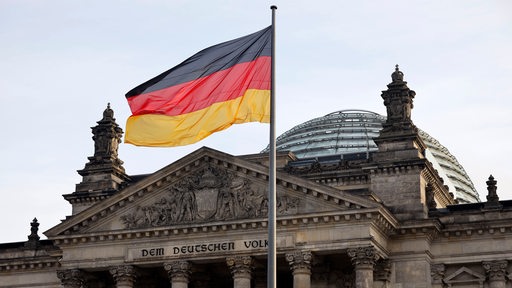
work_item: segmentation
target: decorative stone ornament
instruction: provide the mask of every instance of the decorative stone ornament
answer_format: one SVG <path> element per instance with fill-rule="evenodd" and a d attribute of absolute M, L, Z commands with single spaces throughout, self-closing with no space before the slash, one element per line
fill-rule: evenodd
<path fill-rule="evenodd" d="M 227 257 L 226 262 L 231 272 L 233 279 L 233 287 L 242 288 L 251 288 L 251 281 L 252 271 L 254 268 L 253 262 L 253 258 L 249 256 L 234 256 L 232 257 Z"/>
<path fill-rule="evenodd" d="M 288 262 L 293 275 L 293 288 L 311 288 L 311 271 L 312 253 L 309 251 L 293 251 L 295 252 L 285 254 L 286 259 Z"/>
<path fill-rule="evenodd" d="M 191 266 L 190 262 L 186 261 L 178 260 L 180 261 L 175 261 L 167 263 L 164 264 L 164 268 L 167 272 L 170 280 L 174 283 L 188 283 L 191 275 Z"/>
<path fill-rule="evenodd" d="M 507 269 L 508 263 L 505 259 L 500 261 L 486 261 L 482 262 L 482 265 L 486 272 L 487 276 L 490 281 L 505 281 L 506 279 Z"/>
<path fill-rule="evenodd" d="M 354 248 L 347 249 L 347 254 L 351 259 L 354 266 L 355 274 L 355 288 L 369 288 L 373 287 L 374 281 L 373 277 L 374 275 L 374 267 L 378 257 L 373 246 L 366 247 L 362 247 Z"/>
<path fill-rule="evenodd" d="M 24 247 L 27 249 L 36 249 L 40 246 L 39 239 L 40 241 L 40 237 L 38 235 L 38 228 L 40 224 L 38 222 L 37 218 L 34 218 L 32 222 L 30 223 L 31 227 L 31 233 L 28 237 L 28 241 L 26 243 L 25 241 Z"/>
<path fill-rule="evenodd" d="M 363 247 L 353 248 L 347 249 L 347 253 L 348 255 L 351 259 L 354 266 L 368 265 L 371 266 L 375 265 L 376 260 L 380 257 L 375 253 L 375 248 L 371 246 L 368 247 Z"/>
<path fill-rule="evenodd" d="M 286 259 L 288 262 L 290 266 L 290 268 L 294 273 L 299 271 L 304 272 L 311 274 L 311 270 L 312 254 L 310 251 L 294 251 L 294 252 L 286 254 Z"/>
<path fill-rule="evenodd" d="M 87 288 L 85 277 L 85 275 L 82 270 L 76 269 L 71 269 L 67 270 L 61 270 L 57 271 L 57 276 L 61 281 L 63 287 L 66 288 Z"/>
<path fill-rule="evenodd" d="M 491 174 L 488 179 L 488 181 L 486 181 L 487 186 L 488 194 L 486 197 L 487 201 L 484 206 L 487 209 L 498 209 L 502 207 L 502 206 L 499 202 L 499 198 L 497 194 L 497 185 L 496 187 L 497 182 L 494 177 Z"/>
<path fill-rule="evenodd" d="M 231 257 L 227 257 L 226 260 L 227 265 L 229 268 L 234 278 L 235 277 L 242 275 L 241 274 L 250 276 L 253 268 L 253 261 L 252 257 L 248 256 L 235 256 Z"/>
<path fill-rule="evenodd" d="M 428 208 L 431 209 L 436 209 L 437 205 L 435 198 L 433 185 L 430 183 L 428 183 L 425 189 L 426 203 Z"/>
<path fill-rule="evenodd" d="M 387 119 L 383 126 L 382 134 L 389 132 L 415 132 L 417 129 L 412 122 L 411 117 L 411 111 L 413 107 L 413 99 L 417 93 L 407 87 L 407 82 L 403 81 L 404 74 L 400 71 L 397 64 L 395 70 L 391 75 L 392 81 L 388 86 L 388 90 L 382 92 L 381 96 L 387 109 Z"/>
<path fill-rule="evenodd" d="M 122 266 L 117 266 L 110 268 L 109 272 L 110 272 L 114 279 L 118 287 L 121 286 L 125 286 L 132 287 L 136 281 L 137 276 L 137 272 L 135 267 L 130 265 L 120 265 Z"/>
<path fill-rule="evenodd" d="M 139 206 L 125 215 L 121 216 L 121 220 L 127 229 L 165 226 L 174 224 L 193 223 L 200 223 L 224 220 L 259 218 L 267 217 L 267 202 L 266 190 L 255 184 L 249 179 L 243 178 L 233 173 L 218 168 L 212 165 L 208 166 L 197 172 L 168 187 L 165 194 L 158 200 L 150 205 Z M 277 200 L 278 214 L 283 215 L 296 213 L 300 199 L 281 195 Z"/>

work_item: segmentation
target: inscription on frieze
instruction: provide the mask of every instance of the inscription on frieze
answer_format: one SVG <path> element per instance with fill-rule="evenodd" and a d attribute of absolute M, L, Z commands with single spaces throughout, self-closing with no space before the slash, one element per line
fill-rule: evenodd
<path fill-rule="evenodd" d="M 219 242 L 189 243 L 178 244 L 170 246 L 153 247 L 143 248 L 128 248 L 128 260 L 143 259 L 148 259 L 162 257 L 170 258 L 175 257 L 179 257 L 185 255 L 198 255 L 216 253 L 223 253 L 241 251 L 246 251 L 265 250 L 268 246 L 268 239 L 250 239 L 246 240 L 238 240 Z M 288 239 L 281 239 L 283 246 Z"/>
<path fill-rule="evenodd" d="M 266 217 L 268 212 L 267 187 L 261 185 L 257 185 L 250 180 L 240 177 L 234 173 L 208 166 L 194 175 L 185 178 L 167 188 L 166 193 L 151 205 L 138 206 L 129 213 L 120 217 L 126 229 L 165 226 L 175 224 L 197 223 L 214 221 Z M 300 199 L 286 196 L 278 196 L 276 205 L 278 215 L 296 214 Z"/>

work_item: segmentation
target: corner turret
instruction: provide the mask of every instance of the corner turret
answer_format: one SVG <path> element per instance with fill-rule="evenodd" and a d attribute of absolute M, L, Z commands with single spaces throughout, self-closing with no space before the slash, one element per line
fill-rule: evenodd
<path fill-rule="evenodd" d="M 417 133 L 417 128 L 413 123 L 411 117 L 411 113 L 413 106 L 413 100 L 416 94 L 415 91 L 408 88 L 407 83 L 404 79 L 404 74 L 399 70 L 399 66 L 395 65 L 395 71 L 391 74 L 392 82 L 387 85 L 388 89 L 382 92 L 381 96 L 387 111 L 387 117 L 386 121 L 383 125 L 380 138 L 383 138 L 396 135 L 402 135 L 406 134 Z"/>
<path fill-rule="evenodd" d="M 426 146 L 419 136 L 417 127 L 413 123 L 411 116 L 411 111 L 413 107 L 413 99 L 417 93 L 407 87 L 407 83 L 404 79 L 404 75 L 399 69 L 397 64 L 391 76 L 392 82 L 386 86 L 389 88 L 381 93 L 387 112 L 387 117 L 379 136 L 374 140 L 378 147 L 378 152 L 374 156 L 374 160 L 381 162 L 393 161 L 399 159 L 403 160 L 407 159 L 411 160 L 424 159 L 424 153 Z"/>
<path fill-rule="evenodd" d="M 89 162 L 85 164 L 85 168 L 77 171 L 82 177 L 82 182 L 76 185 L 75 192 L 62 196 L 73 205 L 73 215 L 82 211 L 97 202 L 107 198 L 122 188 L 130 179 L 122 165 L 124 164 L 118 157 L 118 147 L 122 137 L 123 131 L 116 122 L 114 116 L 114 112 L 110 107 L 110 102 L 107 106 L 103 113 L 103 118 L 97 122 L 97 126 L 91 127 L 93 135 L 94 145 L 94 156 L 88 157 Z"/>
<path fill-rule="evenodd" d="M 431 163 L 427 160 L 425 155 L 426 145 L 419 135 L 418 130 L 411 118 L 411 111 L 413 107 L 413 99 L 416 94 L 413 90 L 409 89 L 404 79 L 404 75 L 397 66 L 391 76 L 392 82 L 387 85 L 388 89 L 382 92 L 381 96 L 387 109 L 387 117 L 382 129 L 379 134 L 374 140 L 378 147 L 378 151 L 373 153 L 368 168 L 371 174 L 371 190 L 375 192 L 400 220 L 423 219 L 428 217 L 429 211 L 444 207 L 455 202 L 447 187 Z"/>

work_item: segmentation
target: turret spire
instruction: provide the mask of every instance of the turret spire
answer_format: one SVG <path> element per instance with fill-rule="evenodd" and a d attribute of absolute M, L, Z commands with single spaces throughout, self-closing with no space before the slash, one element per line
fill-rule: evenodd
<path fill-rule="evenodd" d="M 30 223 L 31 227 L 31 233 L 28 237 L 28 241 L 26 243 L 25 241 L 24 247 L 27 249 L 34 249 L 38 248 L 40 244 L 39 242 L 40 238 L 38 235 L 38 228 L 40 224 L 38 222 L 37 218 L 34 218 L 32 222 Z"/>
<path fill-rule="evenodd" d="M 402 82 L 404 74 L 400 71 L 399 70 L 399 66 L 397 63 L 395 66 L 395 70 L 392 74 L 391 76 L 392 78 L 392 82 Z"/>
<path fill-rule="evenodd" d="M 488 193 L 487 198 L 486 196 L 487 201 L 484 207 L 487 209 L 498 209 L 502 207 L 502 206 L 499 202 L 499 198 L 497 194 L 497 185 L 496 187 L 497 182 L 494 177 L 491 174 L 488 179 L 488 181 L 486 181 Z"/>
<path fill-rule="evenodd" d="M 110 107 L 110 103 L 108 103 L 106 108 L 103 113 L 103 117 L 98 123 L 97 127 L 92 127 L 93 139 L 95 142 L 95 150 L 94 157 L 88 159 L 92 162 L 99 162 L 112 161 L 119 165 L 122 165 L 122 161 L 117 157 L 118 153 L 118 145 L 121 141 L 123 131 L 115 121 L 114 112 Z"/>
<path fill-rule="evenodd" d="M 413 107 L 413 99 L 416 94 L 413 90 L 409 89 L 406 81 L 403 81 L 405 75 L 399 69 L 398 63 L 395 67 L 395 71 L 391 74 L 392 82 L 387 85 L 388 89 L 382 92 L 381 96 L 384 100 L 384 104 L 387 109 L 387 119 L 383 126 L 381 134 L 389 132 L 404 132 L 408 133 L 417 131 L 411 119 L 411 111 Z"/>

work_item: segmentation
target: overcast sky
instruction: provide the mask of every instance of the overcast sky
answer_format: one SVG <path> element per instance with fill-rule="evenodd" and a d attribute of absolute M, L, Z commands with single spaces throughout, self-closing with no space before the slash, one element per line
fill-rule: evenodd
<path fill-rule="evenodd" d="M 124 96 L 128 90 L 174 66 L 203 48 L 251 33 L 270 25 L 272 4 L 277 5 L 277 135 L 307 120 L 340 110 L 358 108 L 386 114 L 380 95 L 389 83 L 395 64 L 399 64 L 411 89 L 417 91 L 412 116 L 416 125 L 445 145 L 464 167 L 484 201 L 487 193 L 485 181 L 491 173 L 496 177 L 500 199 L 512 199 L 512 166 L 509 159 L 512 134 L 512 1 L 483 0 L 373 1 L 215 1 L 158 0 L 138 1 L 1 0 L 0 5 L 0 88 L 2 134 L 0 144 L 1 165 L 0 176 L 0 243 L 25 241 L 30 233 L 30 223 L 35 216 L 41 224 L 40 235 L 71 213 L 71 205 L 60 196 L 72 192 L 81 179 L 76 170 L 83 169 L 88 157 L 94 153 L 91 129 L 102 116 L 103 111 L 110 101 L 118 123 L 123 129 L 130 112 Z M 268 143 L 268 124 L 251 123 L 233 126 L 194 145 L 174 148 L 144 148 L 120 144 L 119 153 L 128 175 L 154 172 L 204 145 L 235 155 L 260 152 Z"/>

